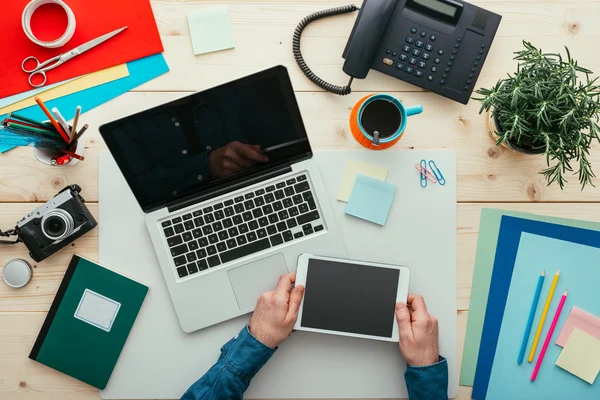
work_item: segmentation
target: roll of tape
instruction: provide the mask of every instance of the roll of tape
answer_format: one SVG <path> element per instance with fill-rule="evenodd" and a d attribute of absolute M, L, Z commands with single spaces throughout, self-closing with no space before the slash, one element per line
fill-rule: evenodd
<path fill-rule="evenodd" d="M 22 23 L 23 29 L 26 35 L 31 41 L 40 46 L 47 48 L 56 48 L 64 46 L 72 37 L 75 31 L 76 25 L 76 21 L 75 16 L 71 8 L 61 0 L 32 0 L 25 8 L 22 15 Z M 68 24 L 66 30 L 60 38 L 49 42 L 40 40 L 36 38 L 31 29 L 31 20 L 32 16 L 38 8 L 47 4 L 57 4 L 65 10 L 68 18 Z"/>

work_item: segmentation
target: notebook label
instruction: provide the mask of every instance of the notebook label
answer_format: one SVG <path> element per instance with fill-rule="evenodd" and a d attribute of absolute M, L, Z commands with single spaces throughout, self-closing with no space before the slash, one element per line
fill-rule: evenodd
<path fill-rule="evenodd" d="M 85 289 L 75 313 L 74 317 L 89 324 L 110 333 L 111 328 L 120 308 L 121 304 L 107 297 L 93 291 L 89 289 Z"/>

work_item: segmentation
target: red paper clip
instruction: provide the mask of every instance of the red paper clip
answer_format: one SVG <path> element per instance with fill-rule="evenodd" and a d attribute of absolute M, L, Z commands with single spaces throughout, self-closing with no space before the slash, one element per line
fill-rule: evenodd
<path fill-rule="evenodd" d="M 431 171 L 430 171 L 426 168 L 425 168 L 420 164 L 415 164 L 415 167 L 419 173 L 432 183 L 437 183 L 438 181 Z"/>

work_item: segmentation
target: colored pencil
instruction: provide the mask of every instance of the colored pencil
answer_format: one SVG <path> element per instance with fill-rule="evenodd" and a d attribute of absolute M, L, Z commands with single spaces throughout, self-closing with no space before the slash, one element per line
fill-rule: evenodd
<path fill-rule="evenodd" d="M 555 275 L 547 297 L 545 305 L 538 325 L 536 333 L 529 356 L 528 361 L 530 363 L 533 361 L 535 353 L 542 331 L 544 324 L 553 296 L 558 280 L 560 276 L 560 270 L 558 270 Z"/>
<path fill-rule="evenodd" d="M 49 119 L 52 124 L 66 143 L 69 143 L 69 138 L 63 130 L 62 128 L 47 108 L 39 97 L 35 97 L 35 99 L 34 99 L 39 106 Z"/>
<path fill-rule="evenodd" d="M 6 115 L 10 118 L 11 117 L 15 119 L 23 121 L 42 127 L 47 127 L 48 125 L 42 122 L 37 121 L 27 117 L 25 117 L 15 113 L 9 113 Z"/>
<path fill-rule="evenodd" d="M 48 134 L 46 131 L 39 132 L 35 132 L 31 130 L 33 128 L 24 129 L 26 128 L 16 127 L 10 122 L 4 129 L 7 131 L 17 135 L 31 137 L 41 138 L 47 140 L 52 141 L 58 144 L 66 145 L 62 139 L 62 138 Z"/>
<path fill-rule="evenodd" d="M 538 280 L 537 287 L 534 296 L 524 335 L 521 347 L 518 358 L 518 365 L 522 364 L 524 358 L 527 345 L 531 331 L 535 315 L 541 292 L 545 278 L 545 270 L 542 270 Z"/>
<path fill-rule="evenodd" d="M 56 118 L 56 119 L 69 137 L 69 142 L 71 141 L 72 137 L 71 129 L 70 129 L 69 125 L 66 120 L 62 115 L 59 110 L 55 107 L 53 109 L 52 107 L 52 112 Z"/>
<path fill-rule="evenodd" d="M 81 106 L 77 106 L 76 109 L 74 118 L 72 126 L 72 140 L 70 141 L 74 141 L 75 135 L 76 135 L 78 122 L 81 110 L 82 109 Z"/>
<path fill-rule="evenodd" d="M 43 129 L 42 129 L 19 123 L 11 122 L 9 122 L 5 125 L 10 128 L 11 127 L 25 131 L 43 135 L 48 136 L 55 136 L 50 131 Z M 57 136 L 56 136 L 54 137 L 61 138 Z"/>
<path fill-rule="evenodd" d="M 55 132 L 52 127 L 47 126 L 43 127 L 41 125 L 37 125 L 29 123 L 20 120 L 14 119 L 6 118 L 2 121 L 2 125 L 6 126 L 9 123 L 13 123 L 21 125 L 28 126 L 33 128 L 45 130 L 45 131 L 55 133 Z"/>
<path fill-rule="evenodd" d="M 539 372 L 539 370 L 550 342 L 558 321 L 568 294 L 568 290 L 566 290 L 562 296 L 556 312 L 549 330 L 546 337 L 545 341 L 538 359 L 531 377 L 531 381 L 534 382 Z"/>
<path fill-rule="evenodd" d="M 73 142 L 77 142 L 83 135 L 89 127 L 88 123 L 87 125 L 86 123 L 79 132 L 74 136 L 73 141 Z"/>
<path fill-rule="evenodd" d="M 62 149 L 59 151 L 66 155 L 68 155 L 81 161 L 84 161 L 85 159 L 84 157 L 77 154 L 73 152 L 66 150 Z"/>

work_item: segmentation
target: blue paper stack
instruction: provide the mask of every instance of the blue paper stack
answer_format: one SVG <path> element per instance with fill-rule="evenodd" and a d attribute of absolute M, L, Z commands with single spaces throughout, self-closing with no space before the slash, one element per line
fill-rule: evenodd
<path fill-rule="evenodd" d="M 597 224 L 563 220 L 559 223 L 540 221 L 544 217 L 534 216 L 530 219 L 521 213 L 522 218 L 506 215 L 501 216 L 490 284 L 473 385 L 472 398 L 478 400 L 517 399 L 600 399 L 600 380 L 590 384 L 554 364 L 563 349 L 554 343 L 572 307 L 577 306 L 594 315 L 600 315 L 600 298 L 597 291 L 600 281 L 600 232 Z M 552 318 L 560 300 L 560 293 L 568 289 L 569 295 L 535 382 L 531 382 L 530 378 L 542 345 L 537 346 L 536 356 L 532 364 L 526 361 L 520 366 L 517 361 L 532 301 L 540 273 L 544 269 L 552 274 L 560 268 L 561 274 L 542 333 L 542 339 L 546 337 Z M 546 279 L 542 292 L 542 300 L 546 295 L 552 279 Z M 535 327 L 540 319 L 542 308 L 540 304 L 535 313 Z M 529 338 L 527 353 L 531 347 L 533 334 Z M 474 282 L 473 293 L 479 289 Z M 497 212 L 501 210 L 483 210 Z M 482 213 L 482 225 L 485 219 Z"/>

